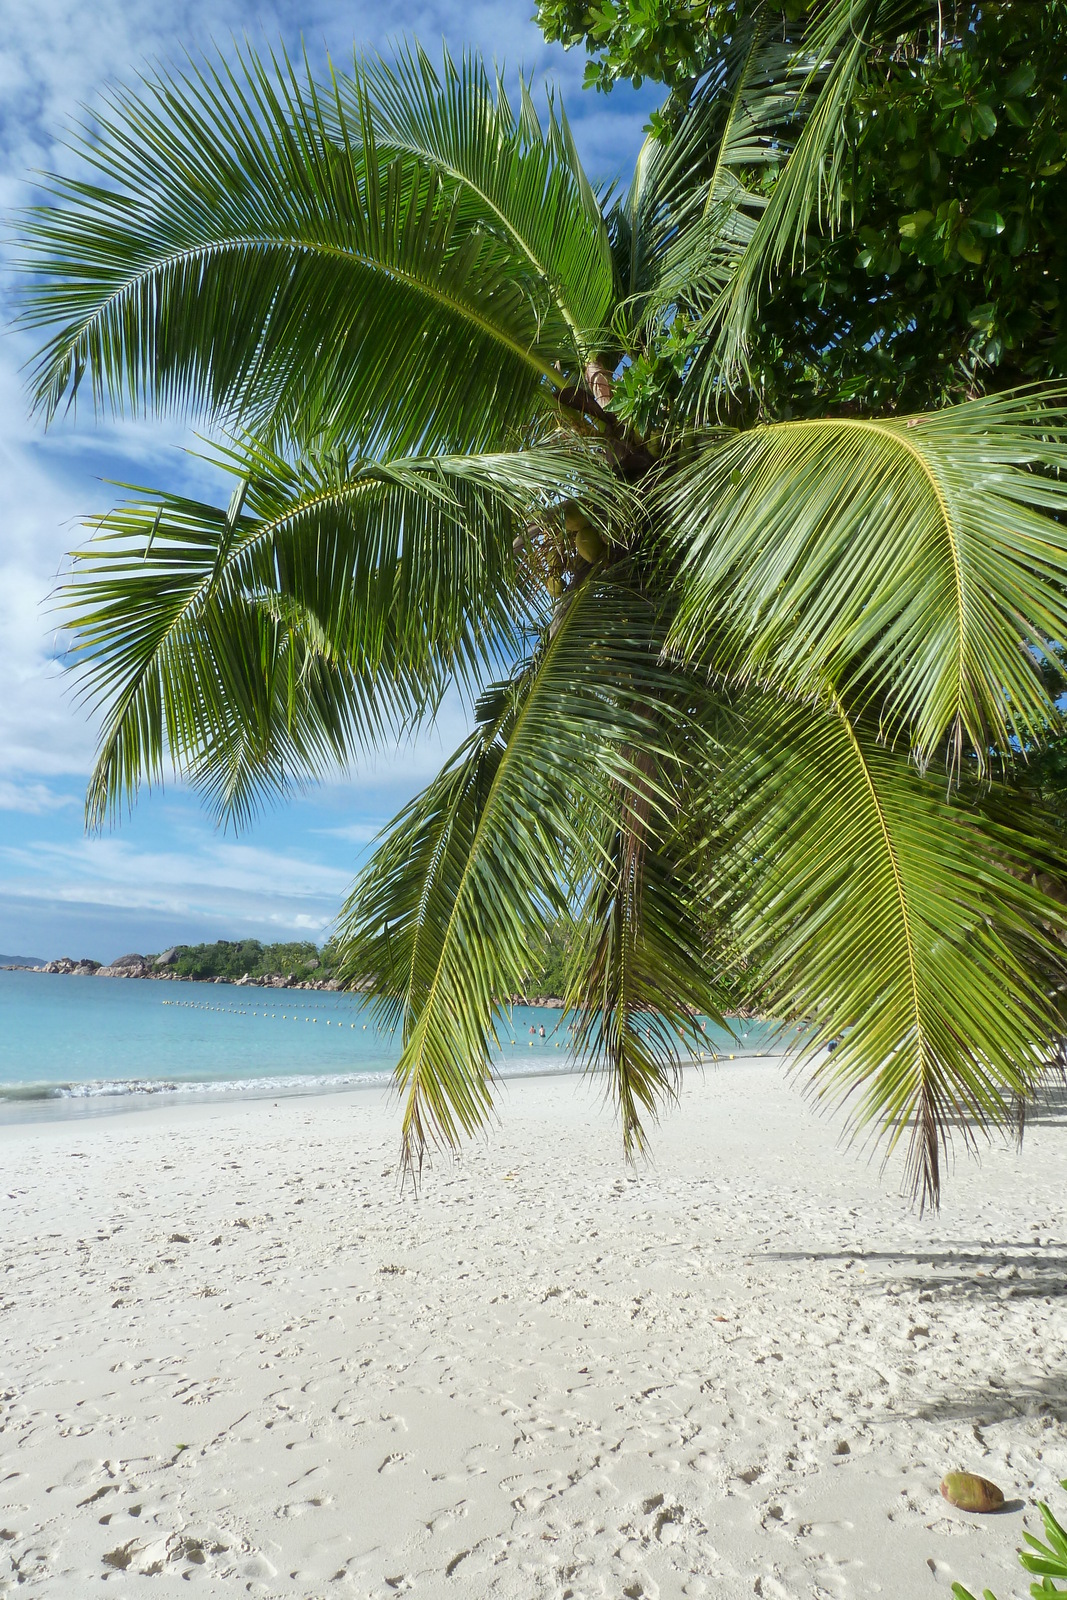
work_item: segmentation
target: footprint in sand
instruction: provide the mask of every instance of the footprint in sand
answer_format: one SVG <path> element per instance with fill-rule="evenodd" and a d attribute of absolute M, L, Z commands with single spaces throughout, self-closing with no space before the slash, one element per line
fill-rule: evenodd
<path fill-rule="evenodd" d="M 127 1570 L 141 1548 L 136 1541 L 130 1541 L 104 1554 L 102 1558 L 103 1564 L 117 1570 Z"/>
<path fill-rule="evenodd" d="M 279 1519 L 290 1519 L 302 1516 L 311 1511 L 323 1507 L 332 1503 L 332 1497 L 313 1497 L 306 1500 L 289 1503 L 278 1508 L 275 1514 Z"/>

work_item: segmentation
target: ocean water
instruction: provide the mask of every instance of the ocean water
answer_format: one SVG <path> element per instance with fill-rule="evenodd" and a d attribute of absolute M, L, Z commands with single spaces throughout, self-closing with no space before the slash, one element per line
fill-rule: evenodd
<path fill-rule="evenodd" d="M 57 1114 L 94 1114 L 160 1100 L 317 1092 L 386 1081 L 400 1054 L 399 1036 L 376 1027 L 369 1005 L 360 996 L 318 991 L 273 990 L 204 983 L 181 983 L 51 975 L 26 971 L 0 971 L 0 1122 Z M 572 1070 L 567 1019 L 559 1010 L 516 1007 L 501 1041 L 497 1070 L 505 1076 Z M 752 1053 L 771 1042 L 774 1024 L 738 1022 L 736 1037 L 707 1022 L 708 1054 Z"/>

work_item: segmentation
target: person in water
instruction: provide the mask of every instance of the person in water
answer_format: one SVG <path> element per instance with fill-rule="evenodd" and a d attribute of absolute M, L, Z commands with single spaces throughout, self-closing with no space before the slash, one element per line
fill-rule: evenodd
<path fill-rule="evenodd" d="M 545 1029 L 543 1025 L 541 1025 L 538 1030 L 539 1037 L 544 1038 L 545 1036 Z"/>

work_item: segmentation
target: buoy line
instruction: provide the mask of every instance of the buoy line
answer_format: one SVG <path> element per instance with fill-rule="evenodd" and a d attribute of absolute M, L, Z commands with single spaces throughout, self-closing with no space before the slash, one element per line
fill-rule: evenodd
<path fill-rule="evenodd" d="M 311 1014 L 286 1013 L 250 1011 L 245 1007 L 215 1005 L 200 1001 L 163 998 L 160 1003 L 165 1006 L 170 1006 L 266 1021 L 280 1021 L 316 1025 L 322 1019 L 328 1027 L 336 1025 L 339 1029 L 343 1029 L 347 1019 L 338 1016 L 330 1017 Z M 369 1024 L 365 1022 L 348 1021 L 349 1031 L 355 1031 L 358 1025 L 361 1031 L 368 1031 Z M 348 1009 L 341 1004 L 336 1002 L 321 1009 L 337 1012 Z M 552 1040 L 553 1047 L 557 1050 L 564 1048 L 563 1042 Z M 552 1028 L 548 1038 L 541 1041 L 547 1046 L 556 1028 Z M 532 1050 L 538 1040 L 530 1039 L 527 1044 Z M 510 1041 L 513 1048 L 519 1043 L 515 1038 Z M 713 1053 L 711 1057 L 712 1061 L 721 1059 Z M 704 1053 L 700 1051 L 700 1060 L 706 1059 Z M 735 1059 L 732 1054 L 728 1059 Z"/>
<path fill-rule="evenodd" d="M 314 1015 L 282 1014 L 253 1011 L 249 1012 L 246 1008 L 240 1008 L 212 1005 L 202 1002 L 163 998 L 161 1005 L 214 1012 L 235 1017 L 249 1017 L 259 1020 L 277 1020 L 318 1024 L 320 1018 Z M 341 1030 L 345 1025 L 345 1018 L 324 1018 L 327 1026 L 335 1025 Z M 349 1021 L 348 1026 L 352 1032 L 358 1027 L 356 1021 Z M 362 1031 L 367 1031 L 368 1024 L 361 1024 Z M 335 1005 L 332 1009 L 341 1010 L 340 1006 Z"/>

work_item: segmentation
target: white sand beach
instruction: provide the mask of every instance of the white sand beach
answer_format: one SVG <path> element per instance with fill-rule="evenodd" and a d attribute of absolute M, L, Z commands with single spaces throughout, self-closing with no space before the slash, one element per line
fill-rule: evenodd
<path fill-rule="evenodd" d="M 494 1137 L 428 1172 L 418 1201 L 396 1188 L 397 1113 L 379 1093 L 143 1111 L 0 1130 L 3 1181 L 0 1592 L 57 1600 L 168 1595 L 183 1578 L 202 1596 L 498 1597 L 502 1600 L 643 1600 L 948 1595 L 954 1578 L 1006 1600 L 1029 1592 L 1013 1553 L 1038 1496 L 1067 1501 L 1056 1481 L 1067 1474 L 1067 1134 L 1062 1113 L 1030 1128 L 1022 1153 L 1001 1146 L 955 1165 L 940 1216 L 920 1218 L 862 1153 L 839 1148 L 840 1123 L 817 1117 L 772 1060 L 688 1074 L 681 1106 L 655 1131 L 655 1166 L 628 1172 L 612 1116 L 591 1086 L 564 1079 L 510 1083 Z M 1009 1499 L 999 1516 L 969 1517 L 938 1498 L 941 1474 L 958 1465 L 994 1478 Z"/>

